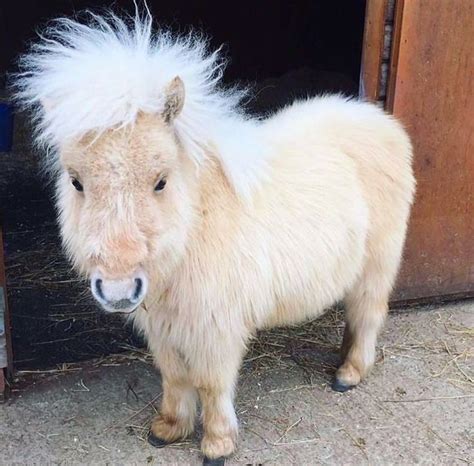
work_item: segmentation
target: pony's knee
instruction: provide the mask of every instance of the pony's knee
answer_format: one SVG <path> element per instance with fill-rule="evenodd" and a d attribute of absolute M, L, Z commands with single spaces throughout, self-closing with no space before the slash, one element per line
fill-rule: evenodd
<path fill-rule="evenodd" d="M 345 315 L 347 333 L 346 342 L 351 345 L 356 343 L 360 340 L 365 341 L 372 342 L 375 334 L 375 338 L 383 325 L 388 311 L 388 294 L 384 293 L 382 297 L 374 296 L 366 292 L 348 297 L 345 302 L 346 306 Z"/>

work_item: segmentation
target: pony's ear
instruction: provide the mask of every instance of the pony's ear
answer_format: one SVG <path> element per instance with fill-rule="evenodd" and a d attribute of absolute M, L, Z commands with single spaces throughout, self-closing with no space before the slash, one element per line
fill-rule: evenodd
<path fill-rule="evenodd" d="M 166 123 L 170 123 L 176 118 L 183 108 L 185 96 L 185 91 L 184 84 L 180 77 L 176 76 L 170 83 L 167 87 L 165 91 L 165 102 L 163 111 L 162 116 Z"/>

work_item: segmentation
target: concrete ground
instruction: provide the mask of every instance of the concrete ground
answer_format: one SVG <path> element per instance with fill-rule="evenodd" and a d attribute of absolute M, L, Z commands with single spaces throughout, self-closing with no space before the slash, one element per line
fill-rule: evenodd
<path fill-rule="evenodd" d="M 290 464 L 401 464 L 474 464 L 474 301 L 451 305 L 392 312 L 379 342 L 379 359 L 370 377 L 356 389 L 344 394 L 333 392 L 328 385 L 337 360 L 336 347 L 342 328 L 336 315 L 296 329 L 263 333 L 254 344 L 242 370 L 236 402 L 241 428 L 241 435 L 237 452 L 227 463 Z M 129 464 L 200 463 L 199 444 L 200 430 L 183 444 L 156 450 L 145 442 L 148 425 L 158 405 L 160 393 L 160 376 L 151 366 L 148 355 L 136 352 L 78 365 L 66 365 L 48 371 L 18 374 L 10 402 L 0 407 L 0 464 L 18 463 L 39 464 Z"/>

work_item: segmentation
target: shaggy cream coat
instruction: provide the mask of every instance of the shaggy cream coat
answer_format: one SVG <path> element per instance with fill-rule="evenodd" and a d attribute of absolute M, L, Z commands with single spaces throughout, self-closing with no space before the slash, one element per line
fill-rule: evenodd
<path fill-rule="evenodd" d="M 150 19 L 135 18 L 130 25 L 116 18 L 93 17 L 89 25 L 63 20 L 23 60 L 23 70 L 17 81 L 17 99 L 34 110 L 39 142 L 49 148 L 48 167 L 57 179 L 57 199 L 63 243 L 76 268 L 87 277 L 100 276 L 101 296 L 111 289 L 120 294 L 122 284 L 133 284 L 138 272 L 148 292 L 138 309 L 128 309 L 136 327 L 144 333 L 162 375 L 164 389 L 161 411 L 152 424 L 150 442 L 171 442 L 190 434 L 194 427 L 198 397 L 201 402 L 204 427 L 202 450 L 209 459 L 229 455 L 234 451 L 237 429 L 233 400 L 239 368 L 248 342 L 258 329 L 301 322 L 316 317 L 337 301 L 345 301 L 347 322 L 342 349 L 343 362 L 336 375 L 334 388 L 343 391 L 359 383 L 374 363 L 376 338 L 384 319 L 400 261 L 415 184 L 411 168 L 412 152 L 409 138 L 398 122 L 375 106 L 334 95 L 299 101 L 262 121 L 249 119 L 238 109 L 239 91 L 218 89 L 222 65 L 218 53 L 207 55 L 205 42 L 194 36 L 177 39 L 166 33 L 153 37 Z M 155 186 L 166 181 L 166 187 L 158 192 Z"/>

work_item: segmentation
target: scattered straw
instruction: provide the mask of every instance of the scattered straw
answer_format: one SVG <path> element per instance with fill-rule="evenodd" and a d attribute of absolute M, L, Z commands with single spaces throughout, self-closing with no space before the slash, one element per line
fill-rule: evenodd
<path fill-rule="evenodd" d="M 365 440 L 361 438 L 357 438 L 353 435 L 351 433 L 346 427 L 340 429 L 340 431 L 344 432 L 351 440 L 355 446 L 359 449 L 367 460 L 369 459 L 367 453 L 365 449 Z"/>
<path fill-rule="evenodd" d="M 281 440 L 294 428 L 298 425 L 300 424 L 303 419 L 301 416 L 299 419 L 286 428 L 284 432 L 280 437 L 275 443 L 278 444 L 280 444 Z"/>

